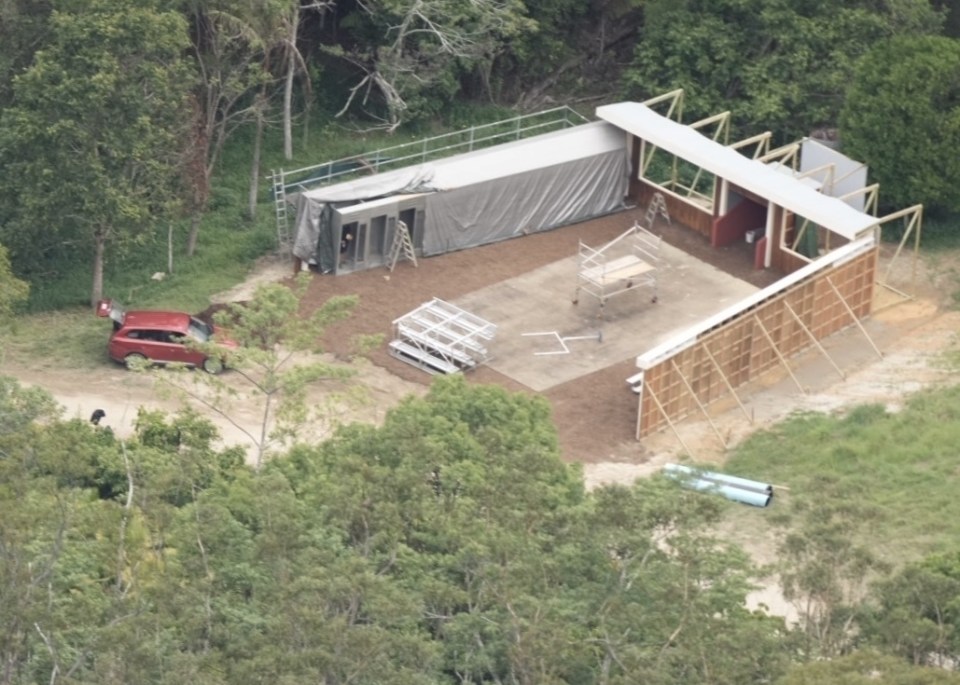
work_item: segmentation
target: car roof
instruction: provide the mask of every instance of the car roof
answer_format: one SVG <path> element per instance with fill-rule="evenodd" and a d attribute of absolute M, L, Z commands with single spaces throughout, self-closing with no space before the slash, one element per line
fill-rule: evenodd
<path fill-rule="evenodd" d="M 159 328 L 168 330 L 187 331 L 191 320 L 191 316 L 182 312 L 142 310 L 140 311 L 130 311 L 126 312 L 123 323 L 123 328 Z"/>

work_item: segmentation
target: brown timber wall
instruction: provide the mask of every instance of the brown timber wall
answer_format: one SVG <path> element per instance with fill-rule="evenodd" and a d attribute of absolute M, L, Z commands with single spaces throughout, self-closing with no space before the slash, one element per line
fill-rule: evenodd
<path fill-rule="evenodd" d="M 691 228 L 709 239 L 711 234 L 712 216 L 711 212 L 690 203 L 681 201 L 668 192 L 662 192 L 667 205 L 668 210 L 672 223 L 679 223 Z M 648 208 L 654 193 L 664 190 L 658 186 L 641 179 L 633 182 L 632 187 L 632 197 L 639 207 Z"/>
<path fill-rule="evenodd" d="M 734 388 L 740 387 L 781 363 L 780 356 L 787 359 L 804 351 L 813 344 L 804 326 L 818 341 L 854 323 L 850 311 L 859 319 L 870 315 L 872 307 L 878 250 L 873 248 L 845 263 L 819 271 L 760 302 L 701 334 L 695 342 L 645 371 L 637 427 L 638 438 L 656 431 L 672 423 L 700 410 L 697 401 L 704 406 L 729 393 L 728 385 Z"/>

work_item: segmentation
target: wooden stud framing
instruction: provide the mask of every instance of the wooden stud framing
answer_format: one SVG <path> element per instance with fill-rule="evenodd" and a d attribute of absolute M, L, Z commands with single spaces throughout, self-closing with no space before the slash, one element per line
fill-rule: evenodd
<path fill-rule="evenodd" d="M 666 101 L 670 101 L 670 105 L 667 112 L 664 116 L 669 119 L 672 115 L 676 114 L 676 121 L 680 121 L 682 117 L 682 110 L 684 91 L 682 87 L 666 93 L 646 100 L 641 103 L 651 108 L 655 105 Z"/>
<path fill-rule="evenodd" d="M 879 220 L 880 225 L 896 219 L 909 216 L 910 218 L 907 229 L 898 245 L 894 255 L 891 259 L 884 274 L 883 283 L 887 282 L 893 267 L 909 237 L 913 234 L 915 242 L 914 247 L 911 281 L 911 287 L 915 288 L 918 252 L 921 232 L 920 228 L 922 220 L 922 205 L 917 205 L 886 215 Z"/>
<path fill-rule="evenodd" d="M 683 439 L 669 415 L 665 410 L 654 392 L 650 389 L 646 389 L 650 397 L 671 429 L 686 452 L 692 459 L 694 456 L 690 449 Z"/>
<path fill-rule="evenodd" d="M 837 198 L 845 201 L 861 195 L 864 196 L 864 212 L 870 214 L 876 215 L 876 208 L 878 201 L 879 185 L 877 183 L 837 196 Z"/>
<path fill-rule="evenodd" d="M 808 336 L 812 343 L 830 363 L 843 380 L 846 377 L 844 373 L 830 356 L 817 338 L 803 322 L 788 302 L 784 302 L 785 308 L 792 316 L 797 323 Z"/>
<path fill-rule="evenodd" d="M 741 400 L 727 377 L 723 372 L 721 367 L 714 356 L 710 351 L 708 346 L 705 344 L 702 349 L 713 364 L 725 385 L 751 423 L 753 423 L 753 417 L 750 412 L 749 413 Z"/>
<path fill-rule="evenodd" d="M 676 373 L 691 397 L 705 417 L 718 438 L 723 448 L 727 448 L 726 442 L 704 406 L 697 396 L 691 385 L 673 359 L 670 361 Z"/>
<path fill-rule="evenodd" d="M 799 154 L 801 147 L 799 143 L 792 143 L 770 151 L 756 159 L 759 161 L 766 162 L 773 160 L 777 160 L 786 165 L 789 161 L 792 169 L 796 169 L 797 161 L 797 155 Z"/>
<path fill-rule="evenodd" d="M 806 390 L 796 377 L 785 358 L 784 358 L 770 334 L 764 326 L 759 317 L 755 315 L 754 318 L 755 323 L 760 329 L 770 346 L 772 350 L 786 370 L 797 386 L 806 395 Z"/>
<path fill-rule="evenodd" d="M 800 390 L 806 392 L 789 366 L 789 358 L 815 346 L 841 376 L 842 372 L 820 343 L 827 336 L 855 324 L 866 334 L 859 319 L 870 314 L 872 308 L 878 247 L 874 246 L 868 250 L 791 285 L 700 334 L 691 344 L 679 347 L 677 352 L 644 369 L 644 380 L 638 402 L 637 439 L 695 413 L 704 412 L 717 399 L 732 396 L 750 421 L 754 419 L 736 390 L 777 366 L 784 366 Z"/>
<path fill-rule="evenodd" d="M 860 330 L 880 359 L 882 359 L 883 355 L 870 336 L 851 307 L 833 282 L 829 276 L 824 279 L 832 289 L 843 306 L 849 314 L 852 320 Z"/>
<path fill-rule="evenodd" d="M 727 146 L 735 150 L 755 144 L 753 160 L 769 152 L 769 142 L 772 136 L 772 132 L 768 131 L 730 144 Z"/>
<path fill-rule="evenodd" d="M 679 88 L 659 96 L 654 97 L 644 101 L 642 104 L 651 108 L 655 105 L 669 101 L 669 108 L 664 116 L 668 119 L 673 117 L 677 122 L 681 121 L 682 115 L 684 90 Z M 638 177 L 645 177 L 648 168 L 658 148 L 652 146 L 652 150 L 642 156 L 644 161 Z M 676 175 L 674 172 L 674 179 Z"/>
<path fill-rule="evenodd" d="M 635 439 L 638 440 L 642 437 L 642 429 L 644 413 L 643 411 L 645 384 L 643 380 L 642 381 L 637 396 L 637 418 L 635 426 Z"/>

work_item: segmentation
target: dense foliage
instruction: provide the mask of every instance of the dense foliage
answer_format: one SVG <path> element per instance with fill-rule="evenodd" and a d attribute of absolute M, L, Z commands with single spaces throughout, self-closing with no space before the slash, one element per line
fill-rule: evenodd
<path fill-rule="evenodd" d="M 121 440 L 107 428 L 64 419 L 45 393 L 0 378 L 0 647 L 5 683 L 224 683 L 293 682 L 420 683 L 638 683 L 865 682 L 958 683 L 958 675 L 914 666 L 955 659 L 959 593 L 956 552 L 907 566 L 858 596 L 842 588 L 866 585 L 848 515 L 856 509 L 839 502 L 826 517 L 819 503 L 785 545 L 781 570 L 797 604 L 828 609 L 800 630 L 743 606 L 755 571 L 741 550 L 719 541 L 715 532 L 725 501 L 657 478 L 585 492 L 578 468 L 561 463 L 546 401 L 448 377 L 439 379 L 425 398 L 409 398 L 387 416 L 384 426 L 346 425 L 324 444 L 300 446 L 254 470 L 244 464 L 240 450 L 216 448 L 216 431 L 190 410 L 172 416 L 141 410 L 134 436 Z"/>
<path fill-rule="evenodd" d="M 183 104 L 187 93 L 187 68 L 181 57 L 187 45 L 186 22 L 179 13 L 159 11 L 151 2 L 138 3 L 135 9 L 111 0 L 92 0 L 80 11 L 60 10 L 50 16 L 51 37 L 35 55 L 30 67 L 14 79 L 14 104 L 0 112 L 0 165 L 4 170 L 1 189 L 10 213 L 1 237 L 14 252 L 18 268 L 35 272 L 73 259 L 71 252 L 93 262 L 92 302 L 102 296 L 103 265 L 108 244 L 121 251 L 145 240 L 175 204 Z"/>
<path fill-rule="evenodd" d="M 861 61 L 850 89 L 841 120 L 845 150 L 870 166 L 875 178 L 882 186 L 884 200 L 896 208 L 921 203 L 936 212 L 960 213 L 960 78 L 960 40 L 934 36 L 921 38 L 901 38 L 877 44 Z"/>
<path fill-rule="evenodd" d="M 7 249 L 0 244 L 0 322 L 6 322 L 10 317 L 16 305 L 26 299 L 29 292 L 29 284 L 15 277 L 12 272 Z"/>
<path fill-rule="evenodd" d="M 383 427 L 349 426 L 324 445 L 302 447 L 254 472 L 232 451 L 217 450 L 211 426 L 188 411 L 173 417 L 141 412 L 135 438 L 120 440 L 107 429 L 57 418 L 48 398 L 4 380 L 0 388 L 0 652 L 6 668 L 4 682 L 27 683 L 61 677 L 72 683 L 248 682 L 473 683 L 636 683 L 752 682 L 783 672 L 789 642 L 781 620 L 752 614 L 742 607 L 751 571 L 744 555 L 711 539 L 704 526 L 717 519 L 719 502 L 657 480 L 586 494 L 578 470 L 560 462 L 546 401 L 451 379 L 439 381 L 425 399 L 409 399 L 389 415 Z"/>
<path fill-rule="evenodd" d="M 867 0 L 838 3 L 833 0 L 783 3 L 777 0 L 650 0 L 646 5 L 645 20 L 632 63 L 626 73 L 629 95 L 642 98 L 683 87 L 687 96 L 686 109 L 691 120 L 730 110 L 736 123 L 748 134 L 771 129 L 782 142 L 791 142 L 810 133 L 814 128 L 835 126 L 852 77 L 855 62 L 880 39 L 893 35 L 933 34 L 938 31 L 942 19 L 925 0 L 878 3 Z"/>

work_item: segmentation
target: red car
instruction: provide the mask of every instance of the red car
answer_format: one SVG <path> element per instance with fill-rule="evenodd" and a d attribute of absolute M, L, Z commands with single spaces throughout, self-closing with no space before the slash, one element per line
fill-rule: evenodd
<path fill-rule="evenodd" d="M 147 361 L 160 364 L 175 363 L 202 368 L 209 373 L 216 374 L 223 370 L 229 350 L 237 347 L 236 343 L 224 337 L 220 329 L 188 314 L 168 311 L 125 311 L 107 299 L 98 304 L 97 316 L 112 318 L 114 324 L 113 331 L 108 344 L 108 353 L 111 359 L 132 368 Z M 212 355 L 185 345 L 189 339 L 199 343 L 214 342 L 225 350 L 223 355 Z"/>

